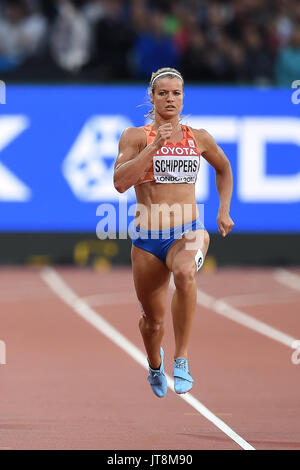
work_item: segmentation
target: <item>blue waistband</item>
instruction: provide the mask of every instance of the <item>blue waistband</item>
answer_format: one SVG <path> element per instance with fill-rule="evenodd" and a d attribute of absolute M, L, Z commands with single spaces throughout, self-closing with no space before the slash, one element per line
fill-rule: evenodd
<path fill-rule="evenodd" d="M 204 229 L 204 226 L 199 217 L 191 222 L 188 222 L 179 226 L 172 227 L 167 229 L 157 230 L 148 230 L 140 228 L 136 226 L 135 227 L 136 232 L 139 232 L 140 238 L 151 239 L 163 239 L 172 238 L 176 239 L 181 237 L 183 233 L 194 230 L 199 229 Z"/>

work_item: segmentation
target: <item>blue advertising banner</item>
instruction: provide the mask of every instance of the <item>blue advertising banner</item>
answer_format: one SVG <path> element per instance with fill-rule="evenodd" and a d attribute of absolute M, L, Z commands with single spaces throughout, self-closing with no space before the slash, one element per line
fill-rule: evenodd
<path fill-rule="evenodd" d="M 95 212 L 100 204 L 110 204 L 116 211 L 116 228 L 125 231 L 129 220 L 118 215 L 121 200 L 123 209 L 133 204 L 135 200 L 133 188 L 121 195 L 114 189 L 112 180 L 113 166 L 118 150 L 118 141 L 123 130 L 129 126 L 142 126 L 146 121 L 144 116 L 149 110 L 148 106 L 139 106 L 147 103 L 146 86 L 35 86 L 8 85 L 6 89 L 6 100 L 0 103 L 0 231 L 95 231 L 102 211 Z M 184 117 L 183 122 L 195 128 L 204 128 L 212 134 L 231 162 L 234 178 L 234 190 L 232 200 L 231 215 L 235 223 L 234 232 L 300 232 L 300 89 L 257 89 L 247 88 L 186 86 L 183 111 Z M 202 159 L 196 187 L 197 200 L 204 204 L 205 225 L 209 231 L 217 231 L 218 194 L 216 189 L 214 169 Z"/>

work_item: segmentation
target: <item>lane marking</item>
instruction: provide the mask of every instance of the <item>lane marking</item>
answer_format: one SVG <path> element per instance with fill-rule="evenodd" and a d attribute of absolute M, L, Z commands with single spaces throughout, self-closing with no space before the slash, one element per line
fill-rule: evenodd
<path fill-rule="evenodd" d="M 84 319 L 113 342 L 139 364 L 148 371 L 148 366 L 147 359 L 143 352 L 139 349 L 108 322 L 98 313 L 97 313 L 81 298 L 72 290 L 57 272 L 55 269 L 49 267 L 43 269 L 40 274 L 42 278 L 49 287 L 59 298 L 73 309 L 80 317 Z M 189 393 L 177 396 L 189 404 L 208 420 L 239 445 L 243 450 L 256 450 L 246 441 L 225 423 L 215 415 L 199 401 Z M 170 376 L 166 374 L 168 386 L 174 393 L 173 386 L 173 380 Z"/>
<path fill-rule="evenodd" d="M 281 268 L 282 269 L 277 269 L 274 273 L 274 277 L 276 281 L 290 288 L 295 290 L 300 291 L 300 276 L 290 272 L 288 270 Z"/>
<path fill-rule="evenodd" d="M 105 294 L 99 294 L 91 295 L 86 297 L 82 297 L 81 300 L 82 300 L 91 306 L 98 306 L 116 304 L 132 303 L 136 303 L 137 301 L 133 294 L 128 292 L 116 292 Z"/>
<path fill-rule="evenodd" d="M 197 304 L 213 311 L 214 312 L 231 320 L 254 331 L 272 339 L 293 349 L 294 351 L 296 338 L 284 333 L 277 329 L 233 307 L 222 299 L 216 299 L 198 288 L 197 289 Z M 175 285 L 172 276 L 170 284 L 173 289 L 175 289 Z"/>
<path fill-rule="evenodd" d="M 242 307 L 262 305 L 269 304 L 279 304 L 296 302 L 300 300 L 300 296 L 295 293 L 292 297 L 291 293 L 286 291 L 258 293 L 246 294 L 230 296 L 222 298 L 222 300 L 234 307 Z"/>
<path fill-rule="evenodd" d="M 31 300 L 35 301 L 39 300 L 43 300 L 49 298 L 49 291 L 45 285 L 38 279 L 31 279 L 21 278 L 17 275 L 17 280 L 13 278 L 6 277 L 1 280 L 0 289 L 0 302 L 7 303 L 24 301 Z M 31 272 L 27 272 L 27 276 L 31 277 L 32 273 Z"/>
<path fill-rule="evenodd" d="M 43 286 L 42 290 L 41 288 L 34 290 L 33 289 L 26 291 L 17 291 L 17 290 L 9 292 L 9 291 L 5 292 L 1 291 L 0 294 L 0 302 L 6 303 L 13 302 L 27 301 L 28 300 L 33 301 L 50 298 L 49 295 L 49 290 L 47 293 L 47 291 Z"/>

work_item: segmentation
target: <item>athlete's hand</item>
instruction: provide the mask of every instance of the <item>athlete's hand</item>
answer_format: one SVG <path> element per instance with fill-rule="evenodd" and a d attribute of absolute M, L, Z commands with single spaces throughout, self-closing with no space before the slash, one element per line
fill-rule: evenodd
<path fill-rule="evenodd" d="M 224 238 L 232 229 L 234 225 L 234 223 L 229 214 L 227 211 L 220 209 L 218 213 L 217 219 L 217 223 L 219 228 L 219 231 Z"/>
<path fill-rule="evenodd" d="M 159 127 L 156 134 L 155 138 L 152 143 L 154 147 L 156 147 L 158 151 L 170 137 L 172 133 L 173 129 L 172 124 L 170 123 L 166 123 Z"/>

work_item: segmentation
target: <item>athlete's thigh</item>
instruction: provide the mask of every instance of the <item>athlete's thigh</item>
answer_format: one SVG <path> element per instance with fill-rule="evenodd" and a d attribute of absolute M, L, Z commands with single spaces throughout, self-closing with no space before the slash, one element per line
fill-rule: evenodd
<path fill-rule="evenodd" d="M 164 313 L 167 296 L 170 277 L 170 272 L 164 263 L 154 255 L 133 245 L 131 254 L 133 275 L 137 296 L 143 307 L 145 314 L 154 318 L 160 318 Z"/>
<path fill-rule="evenodd" d="M 173 243 L 168 252 L 166 260 L 166 264 L 169 270 L 173 272 L 177 267 L 182 267 L 185 265 L 196 266 L 195 257 L 199 249 L 200 249 L 204 257 L 205 257 L 208 247 L 209 242 L 209 238 L 208 234 L 206 230 L 200 229 L 184 234 L 182 238 Z"/>

